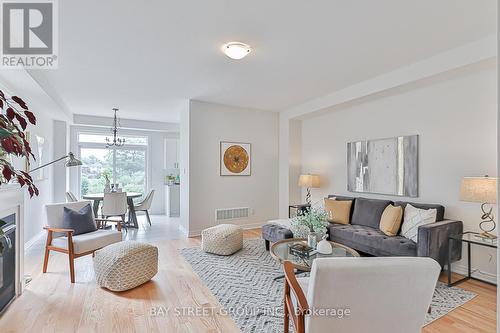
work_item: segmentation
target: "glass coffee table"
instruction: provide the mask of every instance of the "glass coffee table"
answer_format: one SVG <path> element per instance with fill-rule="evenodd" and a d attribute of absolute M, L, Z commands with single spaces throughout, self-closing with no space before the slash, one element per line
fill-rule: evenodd
<path fill-rule="evenodd" d="M 270 249 L 270 253 L 273 258 L 282 264 L 285 261 L 290 261 L 294 266 L 297 272 L 298 273 L 309 272 L 311 269 L 313 261 L 318 258 L 339 257 L 360 257 L 359 253 L 353 249 L 338 243 L 333 242 L 329 242 L 332 246 L 332 254 L 322 254 L 314 252 L 310 256 L 306 257 L 300 256 L 290 253 L 289 247 L 295 244 L 300 243 L 307 244 L 307 240 L 299 238 L 292 238 L 279 241 L 273 244 Z M 284 276 L 277 276 L 275 280 L 282 278 Z"/>

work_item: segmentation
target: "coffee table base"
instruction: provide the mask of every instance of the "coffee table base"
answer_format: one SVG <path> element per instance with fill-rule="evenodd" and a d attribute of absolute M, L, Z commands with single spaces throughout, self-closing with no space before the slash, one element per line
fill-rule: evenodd
<path fill-rule="evenodd" d="M 295 269 L 295 275 L 298 275 L 304 273 L 308 273 L 308 271 L 298 270 L 300 269 Z M 277 281 L 282 279 L 286 276 L 284 274 L 282 275 L 280 275 L 272 279 L 275 281 Z"/>

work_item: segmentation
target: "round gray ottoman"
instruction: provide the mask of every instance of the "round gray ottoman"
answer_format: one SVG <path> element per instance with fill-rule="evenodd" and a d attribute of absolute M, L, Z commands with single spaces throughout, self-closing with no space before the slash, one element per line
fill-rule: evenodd
<path fill-rule="evenodd" d="M 202 242 L 201 247 L 203 251 L 210 253 L 221 255 L 230 255 L 240 250 L 243 246 L 243 231 L 241 227 L 233 224 L 222 224 L 208 228 L 202 231 Z"/>
<path fill-rule="evenodd" d="M 95 252 L 94 263 L 94 268 L 96 280 L 98 285 L 113 291 L 125 291 L 136 287 L 148 281 L 155 276 L 158 270 L 158 248 L 149 244 L 132 241 L 122 241 L 105 247 Z"/>

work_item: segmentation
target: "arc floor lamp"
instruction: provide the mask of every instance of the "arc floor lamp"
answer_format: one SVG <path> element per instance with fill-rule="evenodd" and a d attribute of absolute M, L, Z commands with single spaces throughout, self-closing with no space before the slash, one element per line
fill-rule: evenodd
<path fill-rule="evenodd" d="M 55 163 L 63 160 L 67 159 L 65 166 L 68 167 L 81 166 L 82 162 L 76 158 L 72 152 L 70 152 L 66 155 L 62 157 L 50 162 L 35 168 L 29 171 L 29 173 L 31 173 L 38 170 Z"/>

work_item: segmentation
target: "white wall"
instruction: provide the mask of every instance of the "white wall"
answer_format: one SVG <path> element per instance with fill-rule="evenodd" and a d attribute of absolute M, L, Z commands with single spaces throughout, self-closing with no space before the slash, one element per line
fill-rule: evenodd
<path fill-rule="evenodd" d="M 259 226 L 267 221 L 278 217 L 278 113 L 220 105 L 195 101 L 191 101 L 189 113 L 189 150 L 189 235 L 199 234 L 202 229 L 215 225 L 215 209 L 221 208 L 250 207 L 252 214 L 248 219 L 234 220 L 230 222 L 247 227 Z M 220 141 L 248 142 L 252 144 L 251 176 L 220 176 Z M 181 131 L 181 146 L 186 142 Z"/>
<path fill-rule="evenodd" d="M 304 202 L 304 198 L 301 194 L 301 189 L 297 187 L 298 180 L 302 170 L 302 124 L 300 120 L 295 120 L 291 119 L 289 122 L 289 181 L 290 186 L 289 187 L 289 200 L 291 204 L 300 204 Z"/>
<path fill-rule="evenodd" d="M 53 122 L 53 129 L 54 137 L 63 138 L 51 141 L 53 144 L 53 160 L 57 159 L 68 154 L 69 146 L 69 130 L 68 125 L 65 121 L 55 120 Z M 67 192 L 68 181 L 68 177 L 53 177 L 53 198 L 54 202 L 63 202 L 66 200 L 65 195 L 66 190 Z M 66 168 L 63 162 L 60 162 L 53 165 L 53 173 L 56 175 L 66 175 Z"/>
<path fill-rule="evenodd" d="M 40 195 L 30 198 L 29 194 L 25 190 L 25 209 L 24 238 L 26 243 L 31 241 L 43 232 L 43 226 L 46 225 L 45 210 L 44 208 L 45 204 L 53 202 L 53 166 L 50 166 L 44 169 L 44 174 L 47 177 L 42 180 L 34 182 L 39 190 Z M 49 152 L 48 151 L 49 161 L 53 160 L 53 150 L 54 152 L 53 141 L 54 136 L 53 129 L 53 119 L 49 117 L 45 114 L 40 112 L 36 112 L 37 120 L 36 126 L 32 127 L 30 130 L 31 135 L 37 135 L 43 137 L 47 140 Z M 37 103 L 32 103 L 31 107 L 34 111 Z"/>
<path fill-rule="evenodd" d="M 180 166 L 180 228 L 187 236 L 189 233 L 189 220 L 190 216 L 189 212 L 190 204 L 189 206 L 190 194 L 190 174 L 189 170 L 190 164 L 190 104 L 188 100 L 180 111 L 180 148 L 179 160 Z"/>
<path fill-rule="evenodd" d="M 346 142 L 415 134 L 419 134 L 419 197 L 415 199 L 404 199 L 422 202 L 443 204 L 446 208 L 445 217 L 464 221 L 464 230 L 478 231 L 480 208 L 478 204 L 459 202 L 459 187 L 462 176 L 497 175 L 496 143 L 497 91 L 496 63 L 490 61 L 450 72 L 376 96 L 353 103 L 325 110 L 320 116 L 303 120 L 302 133 L 302 171 L 320 174 L 325 182 L 322 189 L 312 190 L 313 202 L 330 193 L 353 195 L 347 191 Z M 477 273 L 484 278 L 494 279 L 496 275 L 496 254 L 494 250 L 473 249 L 473 268 L 482 271 Z M 380 195 L 361 194 L 366 197 L 385 197 Z M 463 262 L 457 264 L 456 270 L 463 268 Z M 401 198 L 385 196 L 395 200 Z"/>

